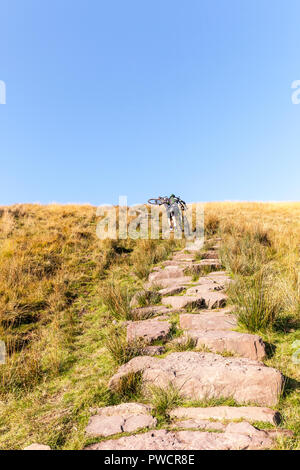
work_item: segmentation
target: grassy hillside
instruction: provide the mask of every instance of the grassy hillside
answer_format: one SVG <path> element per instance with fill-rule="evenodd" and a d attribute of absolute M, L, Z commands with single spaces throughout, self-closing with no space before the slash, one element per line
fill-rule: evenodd
<path fill-rule="evenodd" d="M 101 241 L 96 237 L 97 212 L 92 206 L 19 205 L 0 208 L 0 338 L 7 344 L 8 358 L 6 365 L 0 365 L 0 449 L 22 448 L 34 442 L 40 442 L 59 449 L 81 449 L 86 442 L 84 431 L 92 408 L 118 402 L 129 397 L 113 396 L 107 391 L 107 383 L 117 366 L 110 344 L 117 333 L 113 328 L 117 313 L 121 319 L 131 314 L 128 305 L 129 297 L 141 287 L 154 264 L 168 257 L 170 251 L 183 246 L 182 242 L 141 240 Z M 235 287 L 229 293 L 230 299 L 237 307 L 241 331 L 258 331 L 270 346 L 270 353 L 266 363 L 278 368 L 288 377 L 285 392 L 280 403 L 285 426 L 296 431 L 296 439 L 284 440 L 278 445 L 283 448 L 296 448 L 299 444 L 297 438 L 299 431 L 299 365 L 292 362 L 293 344 L 299 337 L 300 294 L 299 290 L 300 204 L 253 204 L 213 203 L 205 205 L 206 236 L 221 235 L 223 240 L 221 252 L 222 262 L 236 280 Z M 124 351 L 129 357 L 133 351 Z"/>

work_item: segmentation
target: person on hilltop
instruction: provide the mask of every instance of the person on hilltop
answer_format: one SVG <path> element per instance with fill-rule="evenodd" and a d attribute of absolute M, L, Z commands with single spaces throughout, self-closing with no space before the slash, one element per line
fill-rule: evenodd
<path fill-rule="evenodd" d="M 158 196 L 160 197 L 157 199 L 150 199 L 147 201 L 151 204 L 165 205 L 165 206 L 169 224 L 170 232 L 172 232 L 177 229 L 177 222 L 180 230 L 183 230 L 183 212 L 186 208 L 186 203 L 174 194 L 169 197 L 165 196 L 165 197 Z"/>

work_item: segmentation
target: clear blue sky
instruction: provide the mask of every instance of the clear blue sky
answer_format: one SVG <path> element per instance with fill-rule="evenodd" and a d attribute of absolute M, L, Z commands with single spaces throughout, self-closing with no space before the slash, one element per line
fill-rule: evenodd
<path fill-rule="evenodd" d="M 1 170 L 0 204 L 23 202 L 64 202 L 116 203 L 119 195 L 128 195 L 128 204 L 141 203 L 149 198 L 174 192 L 189 201 L 236 200 L 300 200 L 300 105 L 292 105 L 290 83 L 300 78 L 300 0 L 9 0 L 1 2 L 0 55 L 0 77 L 7 85 L 7 105 L 0 105 L 0 148 Z"/>

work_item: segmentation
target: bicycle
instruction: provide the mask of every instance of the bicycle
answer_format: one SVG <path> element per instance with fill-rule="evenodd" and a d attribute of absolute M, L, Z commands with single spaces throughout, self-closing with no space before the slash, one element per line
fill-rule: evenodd
<path fill-rule="evenodd" d="M 184 212 L 187 208 L 186 203 L 179 197 L 175 197 L 175 210 L 174 207 L 174 202 L 171 202 L 169 197 L 163 197 L 159 196 L 158 198 L 152 198 L 147 201 L 151 205 L 156 205 L 160 206 L 165 204 L 169 220 L 170 226 L 170 230 L 174 230 L 173 220 L 177 220 L 178 226 L 182 231 L 186 226 L 189 232 L 187 219 L 185 216 Z M 176 229 L 176 222 L 175 227 Z M 177 206 L 177 211 L 176 209 Z"/>
<path fill-rule="evenodd" d="M 168 204 L 170 203 L 170 199 L 167 197 L 163 197 L 159 196 L 158 198 L 153 198 L 148 200 L 148 203 L 151 205 L 159 205 Z M 178 197 L 176 197 L 177 201 L 176 201 L 180 206 L 181 210 L 186 210 L 186 203 Z"/>

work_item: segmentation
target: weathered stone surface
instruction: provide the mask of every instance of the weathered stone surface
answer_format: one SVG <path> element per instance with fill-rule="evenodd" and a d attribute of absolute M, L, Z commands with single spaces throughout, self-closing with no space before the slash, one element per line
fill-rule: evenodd
<path fill-rule="evenodd" d="M 196 296 L 189 296 L 184 295 L 180 296 L 172 296 L 164 297 L 161 302 L 165 305 L 171 306 L 172 308 L 181 309 L 190 307 L 191 308 L 206 308 L 205 300 L 204 299 L 202 295 Z"/>
<path fill-rule="evenodd" d="M 183 396 L 187 398 L 203 400 L 211 398 L 232 397 L 239 403 L 253 402 L 262 405 L 272 406 L 276 404 L 283 385 L 283 378 L 280 372 L 273 368 L 266 367 L 263 363 L 244 358 L 225 358 L 216 354 L 187 351 L 178 353 L 172 353 L 162 359 L 144 356 L 134 358 L 126 364 L 120 367 L 118 372 L 111 379 L 108 386 L 112 389 L 118 387 L 120 380 L 130 372 L 142 372 L 144 387 L 154 384 L 161 387 L 166 387 L 171 383 L 178 388 Z"/>
<path fill-rule="evenodd" d="M 162 346 L 146 346 L 143 350 L 143 354 L 150 356 L 160 355 L 164 353 L 165 352 L 165 348 Z"/>
<path fill-rule="evenodd" d="M 183 286 L 173 285 L 175 286 L 172 286 L 159 290 L 159 294 L 166 296 L 171 295 L 179 294 L 181 292 L 186 288 Z"/>
<path fill-rule="evenodd" d="M 221 311 L 214 312 L 210 312 L 195 314 L 180 314 L 180 328 L 188 330 L 230 330 L 236 328 L 237 324 L 237 320 L 235 316 L 231 314 L 225 313 Z"/>
<path fill-rule="evenodd" d="M 180 309 L 183 308 L 204 308 L 213 309 L 225 307 L 226 303 L 227 297 L 224 293 L 216 291 L 212 291 L 204 289 L 198 293 L 199 294 L 191 295 L 186 294 L 181 296 L 169 296 L 162 299 L 162 303 L 165 305 L 170 305 L 174 308 Z"/>
<path fill-rule="evenodd" d="M 88 425 L 86 429 L 86 434 L 93 436 L 101 436 L 105 437 L 123 432 L 133 432 L 139 429 L 144 428 L 150 428 L 156 426 L 156 419 L 148 415 L 142 414 L 140 415 L 132 415 L 127 417 L 123 417 L 119 415 L 113 416 L 102 416 L 96 415 L 91 417 Z"/>
<path fill-rule="evenodd" d="M 225 433 L 218 433 L 195 431 L 173 431 L 159 430 L 136 435 L 128 436 L 114 440 L 110 440 L 88 446 L 85 450 L 225 450 L 256 449 L 267 449 L 272 447 L 274 441 L 269 437 L 267 432 L 256 430 L 252 425 L 245 426 L 241 423 L 233 423 L 236 425 L 229 428 L 227 426 Z"/>
<path fill-rule="evenodd" d="M 146 288 L 152 288 L 156 286 L 163 288 L 178 286 L 183 286 L 188 284 L 192 281 L 192 277 L 190 276 L 181 276 L 183 277 L 175 278 L 162 279 L 155 281 L 157 280 L 147 282 L 145 285 Z"/>
<path fill-rule="evenodd" d="M 276 425 L 280 423 L 280 414 L 272 409 L 264 407 L 255 407 L 251 406 L 247 407 L 215 406 L 217 407 L 208 407 L 204 408 L 200 407 L 188 407 L 190 408 L 183 407 L 177 408 L 170 411 L 170 416 L 177 419 L 186 418 L 192 419 L 197 421 L 213 419 L 214 420 L 238 420 L 242 419 L 253 422 L 254 421 L 259 421 L 269 423 Z"/>
<path fill-rule="evenodd" d="M 173 255 L 172 259 L 176 260 L 185 261 L 194 261 L 195 259 L 195 254 L 193 253 L 185 253 L 181 251 L 179 252 L 175 252 Z"/>
<path fill-rule="evenodd" d="M 227 426 L 219 422 L 213 422 L 208 420 L 192 419 L 186 419 L 188 420 L 174 422 L 171 426 L 171 429 L 176 429 L 180 428 L 185 429 L 200 429 L 204 431 L 224 431 L 226 427 Z"/>
<path fill-rule="evenodd" d="M 184 276 L 184 268 L 176 266 L 168 266 L 164 269 L 162 269 L 156 272 L 151 273 L 149 276 L 149 281 L 151 282 L 155 281 L 157 282 L 161 280 L 162 279 L 174 279 L 179 278 Z"/>
<path fill-rule="evenodd" d="M 142 428 L 150 428 L 156 426 L 156 420 L 150 414 L 152 408 L 146 405 L 137 403 L 125 403 L 120 405 L 101 408 L 97 409 L 97 414 L 90 418 L 86 431 L 87 434 L 93 436 L 101 436 L 105 437 L 123 432 L 132 432 Z"/>
<path fill-rule="evenodd" d="M 193 262 L 189 260 L 175 260 L 171 259 L 173 260 L 167 260 L 162 263 L 162 266 L 166 267 L 169 266 L 175 266 L 185 268 L 193 265 Z"/>
<path fill-rule="evenodd" d="M 165 320 L 153 319 L 149 320 L 140 321 L 132 322 L 128 322 L 127 327 L 127 340 L 131 341 L 138 338 L 145 340 L 145 342 L 150 343 L 156 340 L 166 339 L 170 331 L 171 327 L 171 323 Z"/>
<path fill-rule="evenodd" d="M 202 271 L 203 266 L 208 266 L 212 269 L 219 270 L 222 266 L 219 260 L 217 259 L 205 259 L 191 265 L 191 268 L 194 273 L 201 273 Z"/>
<path fill-rule="evenodd" d="M 22 450 L 28 450 L 32 451 L 38 450 L 43 451 L 47 450 L 51 450 L 50 446 L 40 444 L 36 443 L 34 443 L 27 447 Z"/>
<path fill-rule="evenodd" d="M 127 417 L 133 415 L 150 414 L 152 410 L 152 406 L 150 405 L 142 404 L 134 402 L 124 403 L 118 405 L 98 408 L 96 410 L 97 416 L 114 416 L 118 415 L 123 417 Z"/>
<path fill-rule="evenodd" d="M 260 361 L 266 356 L 264 341 L 257 335 L 248 334 L 231 331 L 217 330 L 192 330 L 187 333 L 189 337 L 192 337 L 196 342 L 196 348 L 204 346 L 210 349 L 211 351 L 220 353 L 225 352 L 231 352 L 240 356 Z"/>
<path fill-rule="evenodd" d="M 125 419 L 125 422 L 123 426 L 123 431 L 126 432 L 133 432 L 139 429 L 144 428 L 152 428 L 156 426 L 157 422 L 157 420 L 151 416 L 143 415 L 133 415 Z"/>
<path fill-rule="evenodd" d="M 90 418 L 88 425 L 86 428 L 86 434 L 93 436 L 109 436 L 115 434 L 121 433 L 123 425 L 125 424 L 125 419 L 120 416 L 103 416 L 95 415 Z"/>
<path fill-rule="evenodd" d="M 224 287 L 218 283 L 211 279 L 207 278 L 205 283 L 198 284 L 188 288 L 186 292 L 186 295 L 193 295 L 193 296 L 197 295 L 201 295 L 205 298 L 207 296 L 212 292 L 220 291 L 224 289 Z M 220 294 L 224 296 L 225 300 L 227 296 L 223 293 Z"/>

